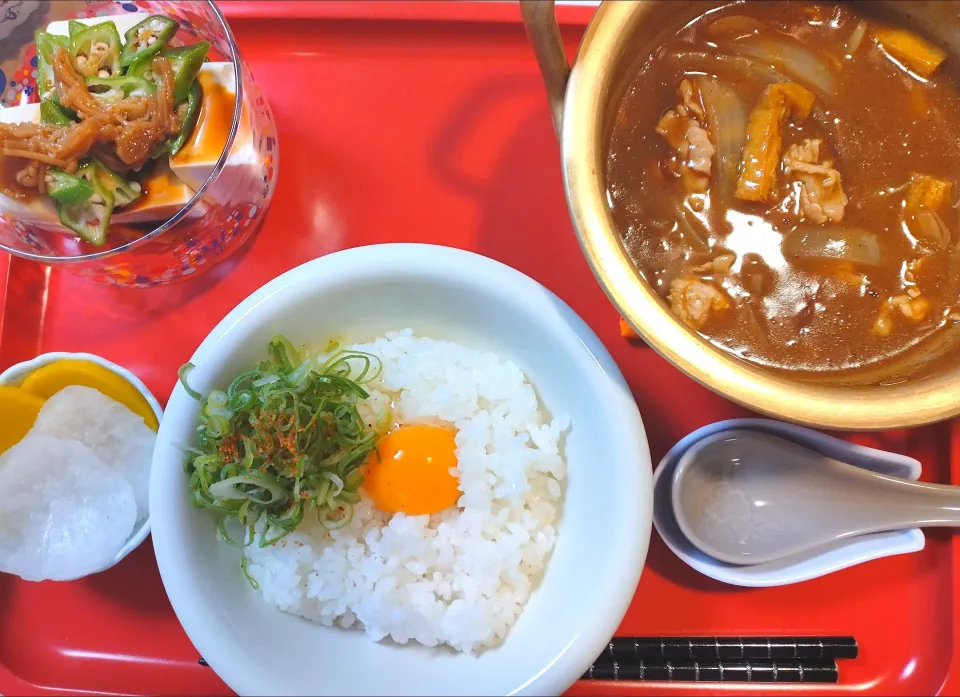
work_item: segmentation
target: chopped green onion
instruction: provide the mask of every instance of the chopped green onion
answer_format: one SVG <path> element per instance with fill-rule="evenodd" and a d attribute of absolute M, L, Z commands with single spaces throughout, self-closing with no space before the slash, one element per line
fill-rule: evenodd
<path fill-rule="evenodd" d="M 191 388 L 187 381 L 187 375 L 195 368 L 194 364 L 188 362 L 182 366 L 178 371 L 178 377 L 181 384 L 189 396 L 198 401 L 203 401 L 202 394 Z"/>
<path fill-rule="evenodd" d="M 354 507 L 352 504 L 348 504 L 345 508 L 345 514 L 339 519 L 332 519 L 328 516 L 321 517 L 320 520 L 321 524 L 327 529 L 332 531 L 341 529 L 347 526 L 352 520 L 354 516 Z"/>
<path fill-rule="evenodd" d="M 357 351 L 337 350 L 331 355 L 318 356 L 299 350 L 285 337 L 276 335 L 267 346 L 267 360 L 234 378 L 225 391 L 215 390 L 204 398 L 187 385 L 186 378 L 193 365 L 181 367 L 180 380 L 187 392 L 203 401 L 196 449 L 188 455 L 186 468 L 193 505 L 218 513 L 218 532 L 229 543 L 243 548 L 256 540 L 260 547 L 275 544 L 295 530 L 309 508 L 327 529 L 337 529 L 350 523 L 363 479 L 362 467 L 375 450 L 381 428 L 368 425 L 357 410 L 357 402 L 369 396 L 363 385 L 379 377 L 382 368 L 378 357 Z M 226 525 L 234 520 L 247 529 L 243 544 L 232 539 Z"/>
<path fill-rule="evenodd" d="M 275 374 L 267 374 L 255 380 L 251 383 L 253 387 L 260 387 L 264 385 L 271 384 L 280 380 L 280 376 Z"/>
<path fill-rule="evenodd" d="M 250 528 L 246 528 L 246 535 L 243 543 L 239 543 L 234 540 L 229 533 L 226 527 L 228 519 L 225 515 L 219 519 L 217 527 L 218 532 L 221 538 L 228 544 L 235 547 L 241 548 L 249 546 L 253 541 L 254 535 Z"/>
<path fill-rule="evenodd" d="M 278 502 L 285 502 L 288 497 L 279 484 L 264 475 L 259 476 L 247 475 L 237 475 L 210 485 L 208 489 L 209 493 L 219 500 L 238 500 L 249 501 L 266 506 Z M 261 491 L 270 494 L 269 498 L 258 498 Z M 249 487 L 241 490 L 240 486 Z"/>
<path fill-rule="evenodd" d="M 248 570 L 248 565 L 246 555 L 242 555 L 240 565 L 241 569 L 246 579 L 254 591 L 259 589 L 259 584 L 250 574 Z"/>

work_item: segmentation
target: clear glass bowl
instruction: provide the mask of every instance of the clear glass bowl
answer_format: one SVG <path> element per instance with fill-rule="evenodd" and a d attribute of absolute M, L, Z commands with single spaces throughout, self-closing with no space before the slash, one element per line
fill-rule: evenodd
<path fill-rule="evenodd" d="M 169 16 L 181 23 L 174 43 L 191 43 L 203 39 L 211 42 L 209 60 L 232 62 L 236 81 L 236 98 L 225 148 L 207 180 L 177 214 L 164 222 L 137 225 L 111 224 L 106 245 L 95 248 L 55 221 L 48 222 L 26 217 L 0 199 L 0 249 L 14 255 L 50 265 L 59 265 L 95 281 L 124 286 L 149 287 L 178 281 L 209 269 L 244 244 L 257 228 L 274 193 L 278 171 L 278 149 L 276 127 L 271 110 L 237 48 L 233 35 L 220 11 L 211 0 L 176 1 L 60 0 L 56 2 L 18 3 L 5 15 L 0 15 L 0 105 L 13 106 L 38 100 L 36 89 L 37 61 L 33 33 L 54 21 L 144 12 Z"/>

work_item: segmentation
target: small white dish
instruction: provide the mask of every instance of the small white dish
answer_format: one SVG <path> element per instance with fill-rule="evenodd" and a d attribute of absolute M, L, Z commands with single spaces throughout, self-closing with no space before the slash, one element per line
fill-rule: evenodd
<path fill-rule="evenodd" d="M 130 371 L 97 355 L 86 353 L 58 352 L 51 352 L 42 354 L 31 360 L 15 364 L 0 374 L 0 385 L 18 386 L 29 374 L 46 365 L 61 360 L 82 360 L 98 364 L 116 374 L 128 382 L 140 392 L 152 409 L 159 423 L 162 419 L 163 411 L 159 403 L 142 381 Z M 111 563 L 88 575 L 101 572 L 113 567 L 140 545 L 150 533 L 150 515 L 133 530 L 127 541 Z"/>
<path fill-rule="evenodd" d="M 815 578 L 874 559 L 922 550 L 925 544 L 923 532 L 918 529 L 883 532 L 860 536 L 824 546 L 816 555 L 785 559 L 763 564 L 744 566 L 725 563 L 708 556 L 693 545 L 682 532 L 673 513 L 671 489 L 674 469 L 682 456 L 693 444 L 708 436 L 734 429 L 750 429 L 771 433 L 806 446 L 827 456 L 862 468 L 889 475 L 916 480 L 921 472 L 921 464 L 914 458 L 853 444 L 808 428 L 766 419 L 735 419 L 715 423 L 692 432 L 676 444 L 661 461 L 654 474 L 654 525 L 669 548 L 691 567 L 712 578 L 729 584 L 748 587 L 767 587 L 791 584 Z"/>
<path fill-rule="evenodd" d="M 403 694 L 558 695 L 583 675 L 614 634 L 634 595 L 648 547 L 652 508 L 650 457 L 642 422 L 632 395 L 613 359 L 590 328 L 561 300 L 524 274 L 483 256 L 451 248 L 418 244 L 384 244 L 345 250 L 313 260 L 278 277 L 249 296 L 217 325 L 193 355 L 189 384 L 203 394 L 260 361 L 266 344 L 275 333 L 284 333 L 295 343 L 317 344 L 339 336 L 346 342 L 367 340 L 390 330 L 412 328 L 416 334 L 493 351 L 513 361 L 525 372 L 549 411 L 570 416 L 572 426 L 565 439 L 567 478 L 556 546 L 540 583 L 502 645 L 473 656 L 448 649 L 372 641 L 363 631 L 324 627 L 279 611 L 248 586 L 239 570 L 240 552 L 217 539 L 214 516 L 191 506 L 182 450 L 194 439 L 200 408 L 180 384 L 173 390 L 159 434 L 150 486 L 154 547 L 167 596 L 192 643 L 221 679 L 239 695 L 336 695 Z"/>

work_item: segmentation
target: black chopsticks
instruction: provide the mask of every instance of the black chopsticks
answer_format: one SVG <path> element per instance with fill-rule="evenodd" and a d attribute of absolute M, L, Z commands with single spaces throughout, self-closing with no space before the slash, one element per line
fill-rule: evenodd
<path fill-rule="evenodd" d="M 852 659 L 858 656 L 858 646 L 854 637 L 847 636 L 801 637 L 777 636 L 773 637 L 615 637 L 582 678 L 588 680 L 703 682 L 824 683 L 836 683 L 840 677 L 836 659 Z"/>

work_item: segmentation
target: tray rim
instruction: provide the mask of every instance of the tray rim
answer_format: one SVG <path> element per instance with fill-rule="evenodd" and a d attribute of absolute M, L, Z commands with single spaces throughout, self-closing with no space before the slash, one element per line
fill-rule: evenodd
<path fill-rule="evenodd" d="M 326 19 L 448 21 L 458 22 L 467 21 L 516 24 L 521 23 L 517 3 L 527 0 L 454 0 L 450 1 L 412 0 L 365 0 L 358 2 L 339 0 L 272 0 L 266 3 L 255 0 L 217 0 L 217 5 L 228 19 Z M 557 0 L 556 11 L 558 22 L 563 25 L 586 25 L 600 4 L 600 0 Z"/>
<path fill-rule="evenodd" d="M 216 0 L 227 19 L 240 22 L 255 20 L 279 21 L 300 19 L 311 20 L 391 21 L 508 24 L 520 24 L 517 2 L 531 0 L 457 0 L 450 2 L 419 0 L 273 0 L 269 4 L 256 0 Z M 572 689 L 575 694 L 636 694 L 700 695 L 720 691 L 729 694 L 847 694 L 853 691 L 830 686 L 817 689 L 802 685 L 782 685 L 772 688 L 763 685 L 737 684 L 731 686 L 635 682 L 579 681 Z M 952 657 L 937 695 L 960 694 L 960 594 L 956 583 L 960 578 L 960 534 L 955 534 L 951 543 L 952 594 L 950 602 Z M 15 330 L 6 309 L 12 285 L 21 266 L 35 264 L 0 251 L 0 361 L 4 359 L 3 341 L 4 333 Z M 81 691 L 35 684 L 20 678 L 4 665 L 0 663 L 0 683 L 7 694 L 80 695 L 113 695 L 118 693 L 107 691 Z M 557 0 L 557 19 L 562 26 L 586 27 L 596 10 L 599 0 Z M 949 426 L 950 454 L 949 480 L 960 485 L 960 418 L 951 421 Z M 44 273 L 44 282 L 48 282 L 50 273 Z"/>

